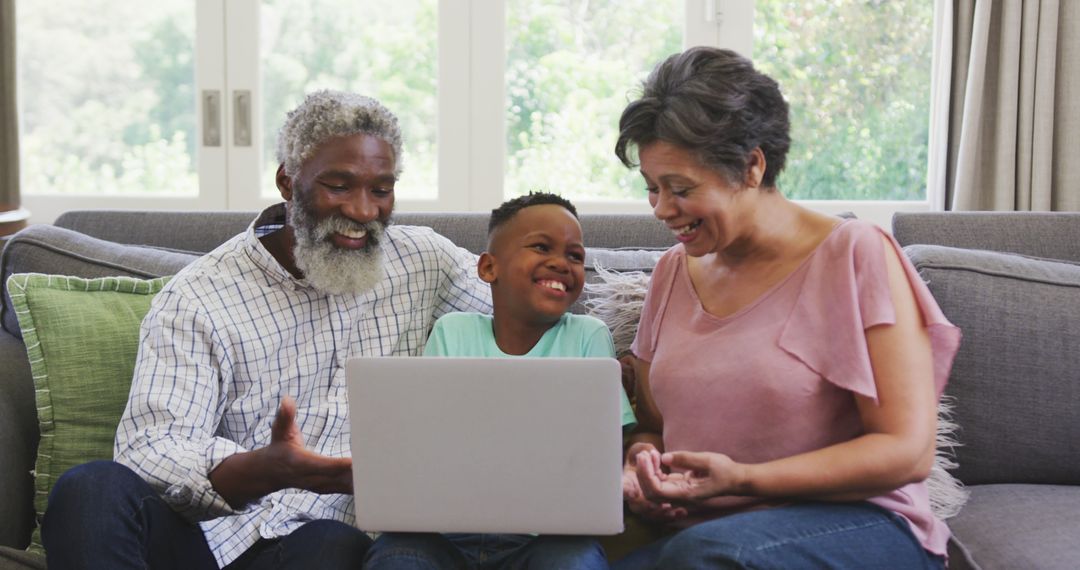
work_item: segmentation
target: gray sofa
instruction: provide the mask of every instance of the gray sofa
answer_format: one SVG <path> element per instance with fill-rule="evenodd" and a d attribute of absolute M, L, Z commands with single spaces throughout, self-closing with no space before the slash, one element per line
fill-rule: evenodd
<path fill-rule="evenodd" d="M 1080 215 L 937 215 L 897 215 L 894 231 L 900 241 L 906 249 L 950 318 L 963 329 L 965 336 L 948 391 L 956 398 L 956 419 L 960 426 L 957 475 L 972 488 L 971 500 L 950 523 L 957 537 L 950 546 L 953 568 L 1074 568 L 1080 565 L 1080 469 L 1080 415 L 1070 412 L 1080 391 L 1080 266 L 970 249 L 987 249 L 1080 262 Z M 0 280 L 15 272 L 61 273 L 89 277 L 124 275 L 143 277 L 167 275 L 244 229 L 255 213 L 86 212 L 67 212 L 52 225 L 33 226 L 13 236 L 3 251 Z M 33 521 L 31 472 L 38 438 L 33 386 L 23 342 L 11 332 L 18 326 L 6 306 L 0 336 L 0 488 L 0 568 L 42 568 L 42 559 L 20 551 L 28 544 Z M 662 249 L 674 243 L 670 233 L 648 215 L 583 215 L 582 222 L 591 257 L 616 270 L 649 270 L 654 256 L 626 250 Z M 486 214 L 399 214 L 398 223 L 430 226 L 475 253 L 484 247 Z"/>

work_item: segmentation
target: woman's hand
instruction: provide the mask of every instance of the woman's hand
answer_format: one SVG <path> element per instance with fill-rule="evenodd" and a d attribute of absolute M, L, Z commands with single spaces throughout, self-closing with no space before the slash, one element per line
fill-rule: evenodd
<path fill-rule="evenodd" d="M 669 522 L 686 516 L 687 512 L 684 508 L 674 507 L 670 502 L 656 502 L 649 500 L 643 492 L 639 482 L 640 477 L 638 473 L 639 468 L 636 464 L 636 452 L 646 453 L 653 452 L 658 453 L 655 447 L 646 443 L 635 443 L 628 451 L 628 461 L 624 466 L 622 480 L 623 495 L 629 509 L 642 518 L 656 522 Z"/>
<path fill-rule="evenodd" d="M 640 488 L 648 499 L 655 502 L 666 501 L 674 503 L 695 503 L 718 495 L 738 495 L 745 479 L 743 466 L 723 454 L 707 452 L 677 452 L 660 454 L 656 449 L 639 451 L 635 459 Z M 673 473 L 664 471 L 664 467 L 681 470 Z"/>

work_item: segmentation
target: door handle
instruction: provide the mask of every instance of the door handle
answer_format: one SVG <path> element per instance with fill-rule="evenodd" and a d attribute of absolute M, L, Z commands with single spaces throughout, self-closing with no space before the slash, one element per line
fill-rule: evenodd
<path fill-rule="evenodd" d="M 221 146 L 221 94 L 220 90 L 202 90 L 202 112 L 203 123 L 202 125 L 203 145 L 209 147 L 216 147 Z"/>
<path fill-rule="evenodd" d="M 251 128 L 252 124 L 251 99 L 251 90 L 233 90 L 234 142 L 234 146 L 243 147 L 250 147 L 252 143 Z"/>

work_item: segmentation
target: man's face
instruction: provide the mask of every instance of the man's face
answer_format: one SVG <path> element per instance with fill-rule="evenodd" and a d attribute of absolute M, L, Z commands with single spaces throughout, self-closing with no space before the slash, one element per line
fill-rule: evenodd
<path fill-rule="evenodd" d="M 377 137 L 359 134 L 329 139 L 322 144 L 302 163 L 298 173 L 291 180 L 279 168 L 278 185 L 283 197 L 289 202 L 289 225 L 293 228 L 296 241 L 293 253 L 296 265 L 312 286 L 332 294 L 358 294 L 370 290 L 382 278 L 382 259 L 379 241 L 393 211 L 396 161 L 390 145 Z"/>

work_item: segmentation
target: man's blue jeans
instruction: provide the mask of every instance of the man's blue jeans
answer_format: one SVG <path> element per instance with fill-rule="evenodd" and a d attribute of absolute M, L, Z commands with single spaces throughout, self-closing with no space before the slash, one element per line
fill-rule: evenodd
<path fill-rule="evenodd" d="M 190 524 L 172 510 L 142 478 L 123 465 L 110 461 L 98 461 L 75 467 L 60 477 L 51 492 L 42 527 L 42 536 L 50 570 L 104 568 L 202 569 L 218 567 L 200 527 Z M 231 569 L 288 568 L 360 568 L 371 541 L 367 535 L 350 525 L 336 521 L 318 520 L 306 524 L 287 536 L 279 539 L 261 540 L 227 567 Z"/>
<path fill-rule="evenodd" d="M 926 551 L 914 536 L 906 520 L 896 514 L 866 502 L 852 503 L 807 503 L 735 514 L 698 524 L 636 550 L 612 566 L 616 570 L 663 569 L 667 570 L 748 568 L 763 569 L 904 569 L 943 569 L 945 560 Z"/>
<path fill-rule="evenodd" d="M 491 534 L 386 533 L 377 539 L 368 554 L 365 570 L 424 570 L 495 569 L 510 570 L 527 569 L 607 569 L 608 565 L 604 551 L 595 539 L 587 537 L 545 535 L 541 536 Z"/>

